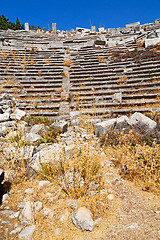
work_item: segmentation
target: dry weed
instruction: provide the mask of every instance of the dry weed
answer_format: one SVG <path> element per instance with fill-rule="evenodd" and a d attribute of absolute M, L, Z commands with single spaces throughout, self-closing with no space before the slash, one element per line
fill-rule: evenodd
<path fill-rule="evenodd" d="M 70 59 L 69 59 L 64 62 L 64 66 L 70 67 L 73 63 L 74 62 Z"/>
<path fill-rule="evenodd" d="M 145 136 L 137 132 L 131 131 L 125 134 L 122 132 L 118 133 L 112 132 L 107 135 L 105 139 L 104 149 L 105 153 L 109 156 L 112 151 L 112 159 L 116 167 L 120 168 L 120 174 L 126 179 L 133 181 L 140 186 L 143 190 L 152 191 L 160 195 L 160 150 L 159 146 L 154 142 L 154 138 Z M 126 165 L 125 170 L 123 169 Z"/>
<path fill-rule="evenodd" d="M 104 62 L 108 60 L 105 58 L 105 57 L 98 55 L 98 61 L 100 62 Z"/>

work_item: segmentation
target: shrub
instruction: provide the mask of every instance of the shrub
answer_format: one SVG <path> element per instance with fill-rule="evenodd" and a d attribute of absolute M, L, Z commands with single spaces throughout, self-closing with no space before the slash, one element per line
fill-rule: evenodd
<path fill-rule="evenodd" d="M 50 119 L 45 117 L 41 118 L 43 117 L 36 117 L 32 116 L 30 117 L 24 117 L 24 121 L 26 121 L 30 127 L 31 126 L 37 124 L 41 124 L 50 125 L 54 122 L 56 121 L 54 119 Z"/>
<path fill-rule="evenodd" d="M 66 154 L 63 150 L 63 145 L 60 146 L 62 150 L 60 156 L 60 160 L 56 163 L 51 161 L 45 164 L 41 164 L 41 168 L 40 175 L 44 178 L 48 179 L 48 180 L 57 182 L 61 188 L 69 197 L 77 199 L 87 194 L 89 191 L 94 190 L 95 192 L 100 190 L 103 184 L 102 181 L 102 168 L 99 160 L 99 156 L 100 152 L 98 151 L 92 151 L 90 148 L 90 144 L 87 144 L 81 148 L 79 146 L 79 142 L 76 137 L 74 153 Z"/>
<path fill-rule="evenodd" d="M 153 143 L 153 138 L 149 137 L 145 138 L 144 136 L 139 133 L 132 131 L 128 132 L 130 133 L 124 134 L 123 132 L 119 133 L 111 132 L 107 135 L 105 141 L 103 138 L 103 142 L 104 152 L 109 156 L 112 151 L 112 160 L 116 167 L 120 168 L 120 174 L 126 179 L 133 181 L 137 184 L 141 186 L 143 190 L 153 191 L 154 192 L 160 194 L 160 150 L 159 146 L 155 143 Z M 127 169 L 124 171 L 123 166 Z"/>

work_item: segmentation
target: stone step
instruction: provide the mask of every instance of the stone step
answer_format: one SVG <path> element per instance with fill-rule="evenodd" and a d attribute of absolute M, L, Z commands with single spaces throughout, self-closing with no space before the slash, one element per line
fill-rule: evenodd
<path fill-rule="evenodd" d="M 123 72 L 118 72 L 118 73 L 114 71 L 113 72 L 109 71 L 98 71 L 97 69 L 97 72 L 92 71 L 88 71 L 76 73 L 74 72 L 70 74 L 70 79 L 74 79 L 75 78 L 80 79 L 78 78 L 92 77 L 90 76 L 95 77 L 113 76 L 111 75 L 119 77 L 121 76 L 124 76 L 128 78 L 128 77 L 132 78 L 136 75 L 141 76 L 151 76 L 149 77 L 159 76 L 160 78 L 160 68 L 158 69 L 154 69 L 154 70 L 149 69 L 146 71 L 142 70 L 144 71 L 139 71 L 128 73 L 123 74 Z"/>
<path fill-rule="evenodd" d="M 97 109 L 96 112 L 93 110 L 88 109 L 86 113 L 86 111 L 84 111 L 84 114 L 88 114 L 92 116 L 97 116 L 97 117 L 102 115 L 104 117 L 109 115 L 109 116 L 118 114 L 119 115 L 124 115 L 131 114 L 135 112 L 147 113 L 148 112 L 155 112 L 159 113 L 160 112 L 160 108 L 155 108 L 149 107 L 151 108 L 136 108 L 132 109 L 134 108 L 118 109 L 107 109 L 105 108 L 101 109 Z"/>
<path fill-rule="evenodd" d="M 130 72 L 145 70 L 152 69 L 156 69 L 154 68 L 159 69 L 160 67 L 160 62 L 159 64 L 155 63 L 154 65 L 152 62 L 152 64 L 136 66 L 134 63 L 133 66 L 129 65 L 129 67 L 127 64 L 127 67 L 121 66 L 116 66 L 116 69 L 112 64 L 111 67 L 108 63 L 108 65 L 97 65 L 96 69 L 93 65 L 93 67 L 88 66 L 84 68 L 83 68 L 79 66 L 77 67 L 76 65 L 72 65 L 71 68 L 75 71 L 73 72 L 78 72 L 78 74 L 81 70 L 81 72 L 86 71 L 90 71 L 90 70 L 94 71 L 99 70 L 112 71 L 110 70 L 118 71 L 122 71 L 123 73 L 124 69 L 132 68 L 132 70 Z M 127 72 L 126 73 L 127 75 Z"/>
<path fill-rule="evenodd" d="M 99 76 L 99 75 L 97 76 L 91 75 L 83 77 L 72 78 L 71 76 L 70 81 L 73 84 L 80 83 L 91 82 L 91 83 L 95 81 L 106 81 L 106 84 L 109 83 L 113 84 L 112 83 L 112 82 L 117 81 L 117 84 L 123 83 L 122 84 L 133 81 L 135 80 L 136 82 L 141 81 L 139 82 L 147 81 L 151 81 L 153 82 L 158 80 L 159 78 L 160 80 L 160 75 L 159 73 L 155 73 L 154 75 L 143 74 L 135 75 L 135 76 L 133 75 L 129 77 L 125 78 L 121 78 L 124 76 L 120 75 L 119 76 L 115 75 L 111 75 L 105 76 L 107 75 Z"/>
<path fill-rule="evenodd" d="M 122 94 L 122 101 L 124 102 L 128 102 L 126 101 L 132 100 L 134 101 L 138 99 L 143 101 L 149 99 L 153 100 L 158 99 L 160 99 L 160 90 L 159 88 L 159 93 L 143 94 Z M 98 95 L 98 94 L 90 96 L 85 96 L 85 95 L 80 98 L 83 99 L 83 100 L 88 102 L 92 102 L 94 101 L 95 103 L 97 97 L 99 100 L 96 101 L 101 101 L 103 100 L 104 102 L 107 101 L 112 101 L 112 98 L 114 94 L 113 92 L 107 95 Z"/>
<path fill-rule="evenodd" d="M 33 94 L 27 93 L 28 94 L 23 93 L 25 94 L 17 94 L 19 95 L 12 94 L 13 97 L 17 98 L 17 97 L 23 100 L 24 101 L 29 98 L 30 101 L 35 100 L 33 99 L 38 98 L 38 100 L 47 99 L 45 98 L 50 99 L 53 97 L 51 93 L 37 93 L 35 94 L 31 93 Z M 60 95 L 57 95 L 57 99 L 60 99 Z"/>
<path fill-rule="evenodd" d="M 43 77 L 45 79 L 49 79 L 47 78 L 54 79 L 62 79 L 62 74 L 54 74 L 56 75 L 50 74 L 43 74 L 43 71 L 41 75 L 42 76 L 38 76 L 38 72 L 33 74 L 34 73 L 30 74 L 26 73 L 22 72 L 24 73 L 15 73 L 14 75 L 9 73 L 1 73 L 1 74 L 0 78 L 3 79 L 5 77 L 15 77 L 13 78 L 17 77 L 15 78 L 22 77 L 30 78 L 33 77 Z"/>
<path fill-rule="evenodd" d="M 88 68 L 86 67 L 91 68 L 93 68 L 97 66 L 98 67 L 107 67 L 109 70 L 109 68 L 111 69 L 118 68 L 122 69 L 120 68 L 125 68 L 126 66 L 130 67 L 139 66 L 147 66 L 147 64 L 143 65 L 142 65 L 143 62 L 140 63 L 142 64 L 136 64 L 132 59 L 132 61 L 122 62 L 121 63 L 119 62 L 116 64 L 108 62 L 109 63 L 105 62 L 99 62 L 98 59 L 97 60 L 90 62 L 83 61 L 79 62 L 81 61 L 74 62 L 76 61 L 72 62 L 75 64 L 72 67 L 73 69 L 79 67 L 77 68 L 81 67 Z M 155 62 L 154 60 L 153 63 Z M 156 62 L 155 64 L 157 64 Z"/>
<path fill-rule="evenodd" d="M 39 112 L 30 111 L 30 113 L 29 111 L 30 116 L 34 116 L 37 117 L 35 116 L 45 117 L 54 118 L 59 116 L 59 112 L 52 112 L 54 111 L 50 112 L 41 112 L 43 111 Z"/>
<path fill-rule="evenodd" d="M 131 106 L 129 107 L 133 106 L 131 107 L 138 106 L 143 106 L 147 104 L 147 105 L 151 105 L 155 104 L 160 106 L 160 100 L 149 100 L 145 101 L 147 100 L 141 101 L 143 100 L 139 101 L 133 101 L 135 100 L 128 102 L 123 102 L 120 104 L 121 103 L 116 103 L 110 102 L 112 103 L 105 102 L 101 102 L 85 103 L 85 100 L 83 104 L 83 99 L 82 101 L 82 107 L 87 108 L 85 107 L 89 108 L 93 108 L 91 107 L 96 108 L 104 107 L 106 108 L 111 107 L 113 110 L 113 107 L 117 108 L 115 107 L 121 108 Z"/>
<path fill-rule="evenodd" d="M 41 88 L 37 89 L 32 88 L 28 89 L 24 89 L 27 91 L 27 95 L 29 93 L 39 93 L 43 92 L 44 93 L 48 92 L 53 93 L 55 92 L 55 88 Z M 7 89 L 5 92 L 5 89 L 4 89 L 0 91 L 4 93 L 6 92 L 11 93 L 14 93 L 14 89 Z"/>
<path fill-rule="evenodd" d="M 35 109 L 35 111 L 38 110 L 59 110 L 59 104 L 51 105 L 37 105 L 31 104 L 33 105 L 23 106 L 22 103 L 20 108 L 24 110 L 28 110 L 33 109 L 31 110 Z"/>
<path fill-rule="evenodd" d="M 55 89 L 63 87 L 62 86 L 62 84 L 56 84 L 58 83 L 50 84 L 51 83 L 47 84 L 42 83 L 44 84 L 36 84 L 30 83 L 28 84 L 13 85 L 6 85 L 5 88 L 18 88 L 22 89 L 22 88 L 26 90 L 31 87 L 35 89 L 44 88 L 53 88 L 51 89 L 55 88 Z"/>
<path fill-rule="evenodd" d="M 32 105 L 36 104 L 35 105 L 38 103 L 42 104 L 42 103 L 46 104 L 50 104 L 59 103 L 60 101 L 60 99 L 53 99 L 55 98 L 47 99 L 42 99 L 38 98 L 40 99 L 29 99 L 19 100 L 19 103 L 22 104 L 22 103 L 29 104 L 34 104 Z"/>
<path fill-rule="evenodd" d="M 105 89 L 109 89 L 109 91 L 112 89 L 118 89 L 119 91 L 124 89 L 127 88 L 133 88 L 138 89 L 136 88 L 140 89 L 142 87 L 154 87 L 152 86 L 156 87 L 160 87 L 160 81 L 157 82 L 145 83 L 141 83 L 137 84 L 137 83 L 130 84 L 118 85 L 118 84 L 105 86 L 104 85 L 102 90 L 102 87 L 103 86 L 96 86 L 95 85 L 94 90 L 92 88 L 92 86 L 86 86 L 86 87 L 82 85 L 82 87 L 81 88 L 71 87 L 71 91 L 74 92 L 80 91 L 78 92 L 87 91 L 94 91 L 101 90 L 103 91 Z"/>
<path fill-rule="evenodd" d="M 77 92 L 70 91 L 74 97 L 74 95 L 81 97 L 84 96 L 82 97 L 95 96 L 101 96 L 105 95 L 103 96 L 113 95 L 114 93 L 121 92 L 122 92 L 122 94 L 126 93 L 130 94 L 142 92 L 156 92 L 154 91 L 158 92 L 160 91 L 160 87 L 147 87 L 147 88 L 131 89 L 121 89 L 121 91 L 118 89 L 119 90 L 114 90 L 110 89 L 110 90 L 92 91 L 84 92 L 79 91 L 78 95 Z"/>
<path fill-rule="evenodd" d="M 34 73 L 41 69 L 43 73 L 54 73 L 52 74 L 57 73 L 61 73 L 63 70 L 62 66 L 61 68 L 54 67 L 56 68 L 52 67 L 49 68 L 49 65 L 48 67 L 44 67 L 44 65 L 42 68 L 34 66 L 34 67 L 31 68 L 27 67 L 26 70 L 27 73 Z M 13 69 L 13 66 L 7 66 L 8 68 L 7 67 L 7 72 L 12 73 L 16 73 L 18 70 L 16 66 L 16 69 Z M 6 70 L 6 67 L 3 67 L 3 69 L 0 65 L 0 72 L 2 72 Z"/>
<path fill-rule="evenodd" d="M 81 81 L 75 81 L 71 79 L 70 80 L 71 86 L 74 87 L 78 87 L 79 89 L 80 85 L 80 84 L 85 86 L 89 86 L 93 87 L 97 85 L 102 86 L 112 85 L 117 84 L 115 85 L 120 85 L 120 81 L 119 83 L 120 77 L 119 77 L 114 76 L 116 77 L 102 78 L 97 78 L 89 79 L 91 78 L 85 79 L 84 79 Z M 153 79 L 149 78 L 133 78 L 125 80 L 123 84 L 132 83 L 136 83 L 138 84 L 144 82 L 142 83 L 149 82 L 155 82 L 159 80 L 160 79 L 159 76 Z"/>

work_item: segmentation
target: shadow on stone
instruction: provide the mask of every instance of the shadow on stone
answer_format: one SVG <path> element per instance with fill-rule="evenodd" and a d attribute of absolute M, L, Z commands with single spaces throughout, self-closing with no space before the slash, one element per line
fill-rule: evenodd
<path fill-rule="evenodd" d="M 9 191 L 11 187 L 11 183 L 8 181 L 4 181 L 6 182 L 2 183 L 4 180 L 4 172 L 2 172 L 0 176 L 0 204 L 2 204 L 2 199 L 4 194 L 5 194 Z"/>

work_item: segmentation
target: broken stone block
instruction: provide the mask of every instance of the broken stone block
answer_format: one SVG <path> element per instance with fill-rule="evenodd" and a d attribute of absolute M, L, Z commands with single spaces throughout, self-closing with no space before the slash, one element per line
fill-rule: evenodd
<path fill-rule="evenodd" d="M 29 31 L 29 23 L 25 23 L 25 31 Z"/>
<path fill-rule="evenodd" d="M 85 230 L 92 231 L 93 231 L 93 228 L 94 224 L 93 220 L 91 216 L 92 215 L 90 211 L 90 210 L 84 207 L 80 207 L 82 208 L 79 208 L 77 212 L 72 215 L 72 218 L 73 222 L 77 228 L 81 228 L 83 232 Z"/>
<path fill-rule="evenodd" d="M 29 225 L 33 223 L 34 221 L 32 209 L 32 203 L 28 201 L 26 203 L 25 201 L 24 207 L 19 217 L 20 220 L 23 225 Z"/>
<path fill-rule="evenodd" d="M 105 121 L 98 123 L 95 124 L 95 135 L 98 136 L 107 134 L 107 132 L 113 128 L 115 126 L 116 122 L 117 119 L 115 118 L 111 119 L 109 119 Z"/>
<path fill-rule="evenodd" d="M 125 128 L 129 126 L 128 121 L 128 117 L 127 116 L 123 116 L 118 118 L 117 117 L 116 125 L 116 129 L 119 129 L 120 130 Z"/>
<path fill-rule="evenodd" d="M 33 155 L 32 160 L 31 158 L 30 165 L 31 169 L 35 169 L 33 170 L 38 171 L 41 169 L 42 164 L 43 164 L 47 163 L 51 161 L 51 162 L 55 162 L 59 161 L 61 153 L 62 153 L 62 149 L 60 148 L 59 144 L 56 143 L 52 145 L 44 148 L 40 151 Z"/>
<path fill-rule="evenodd" d="M 20 232 L 22 228 L 20 227 L 18 227 L 16 228 L 10 232 L 10 235 L 15 234 Z"/>
<path fill-rule="evenodd" d="M 142 129 L 146 128 L 145 129 L 151 130 L 155 128 L 156 128 L 157 124 L 156 122 L 152 120 L 148 117 L 147 117 L 141 113 L 136 112 L 129 118 L 128 123 L 132 126 L 137 126 L 142 128 Z"/>
<path fill-rule="evenodd" d="M 112 98 L 113 103 L 122 103 L 122 94 L 120 91 L 119 93 L 115 93 Z"/>
<path fill-rule="evenodd" d="M 40 215 L 42 215 L 46 217 L 47 218 L 53 218 L 55 214 L 53 210 L 48 208 L 44 208 L 40 211 Z"/>
<path fill-rule="evenodd" d="M 32 127 L 30 132 L 35 134 L 42 135 L 44 133 L 46 133 L 47 129 L 44 124 L 37 124 Z"/>
<path fill-rule="evenodd" d="M 19 234 L 19 240 L 31 240 L 32 238 L 32 237 L 35 227 L 34 225 L 27 227 L 22 230 Z"/>
<path fill-rule="evenodd" d="M 72 111 L 71 113 L 70 111 L 70 116 L 71 126 L 75 126 L 79 125 L 79 123 L 80 111 Z"/>
<path fill-rule="evenodd" d="M 58 121 L 60 122 L 56 122 L 51 125 L 51 127 L 54 127 L 54 129 L 61 132 L 62 133 L 63 133 L 67 132 L 68 124 L 67 122 L 63 121 Z"/>
<path fill-rule="evenodd" d="M 20 119 L 26 115 L 26 112 L 21 110 L 17 108 L 16 108 L 12 114 L 10 116 L 11 119 L 14 120 L 22 120 Z"/>
<path fill-rule="evenodd" d="M 69 199 L 65 201 L 66 205 L 72 209 L 77 209 L 78 207 L 78 202 L 76 200 L 72 199 Z"/>
<path fill-rule="evenodd" d="M 7 113 L 0 114 L 0 122 L 8 121 L 10 118 L 9 113 L 5 112 Z"/>
<path fill-rule="evenodd" d="M 26 142 L 31 143 L 33 143 L 39 140 L 40 140 L 44 139 L 39 135 L 34 133 L 29 132 L 31 133 L 26 134 Z"/>

